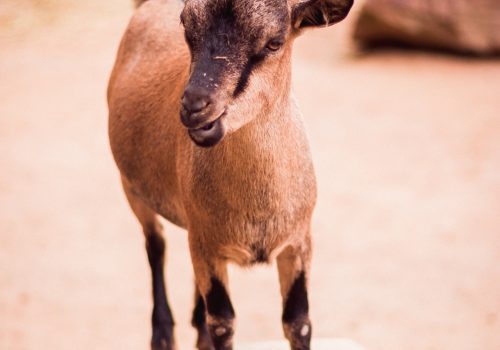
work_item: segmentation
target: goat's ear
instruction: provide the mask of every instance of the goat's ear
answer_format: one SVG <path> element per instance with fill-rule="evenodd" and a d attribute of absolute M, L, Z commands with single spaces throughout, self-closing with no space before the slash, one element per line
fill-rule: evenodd
<path fill-rule="evenodd" d="M 354 0 L 305 0 L 303 1 L 298 1 L 292 8 L 291 17 L 293 29 L 298 29 L 310 27 L 324 27 L 332 25 L 341 21 L 347 16 L 353 4 Z"/>

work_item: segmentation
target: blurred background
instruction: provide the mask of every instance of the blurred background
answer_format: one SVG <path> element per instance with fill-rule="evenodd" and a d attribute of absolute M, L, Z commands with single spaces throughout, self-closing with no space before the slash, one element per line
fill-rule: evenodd
<path fill-rule="evenodd" d="M 348 337 L 371 350 L 493 350 L 500 349 L 500 114 L 499 7 L 498 0 L 456 1 L 358 0 L 349 19 L 329 29 L 309 31 L 296 41 L 293 73 L 295 89 L 309 132 L 318 180 L 319 196 L 313 224 L 315 246 L 310 295 L 315 337 Z M 150 276 L 141 230 L 126 203 L 108 145 L 105 90 L 119 41 L 132 11 L 132 0 L 1 0 L 0 5 L 0 349 L 147 349 L 150 337 Z M 231 289 L 238 318 L 236 342 L 281 339 L 281 303 L 275 266 L 245 270 L 231 268 Z M 167 281 L 180 349 L 192 349 L 196 337 L 189 324 L 192 306 L 193 280 L 185 232 L 166 223 L 168 246 Z"/>

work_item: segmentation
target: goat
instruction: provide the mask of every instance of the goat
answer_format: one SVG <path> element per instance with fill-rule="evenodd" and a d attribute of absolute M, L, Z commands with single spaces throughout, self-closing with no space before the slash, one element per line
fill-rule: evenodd
<path fill-rule="evenodd" d="M 308 144 L 299 112 L 291 95 L 291 57 L 293 40 L 306 28 L 331 25 L 345 19 L 353 4 L 352 0 L 189 0 L 141 0 L 121 41 L 108 89 L 110 144 L 130 206 L 143 228 L 153 284 L 152 349 L 175 349 L 172 314 L 167 299 L 163 272 L 165 245 L 159 215 L 187 230 L 190 252 L 195 276 L 196 292 L 192 323 L 198 332 L 197 348 L 203 350 L 232 350 L 235 314 L 228 292 L 227 263 L 232 262 L 245 266 L 277 260 L 283 307 L 282 319 L 284 332 L 292 350 L 309 350 L 312 332 L 307 293 L 311 256 L 311 218 L 316 199 L 316 182 Z"/>

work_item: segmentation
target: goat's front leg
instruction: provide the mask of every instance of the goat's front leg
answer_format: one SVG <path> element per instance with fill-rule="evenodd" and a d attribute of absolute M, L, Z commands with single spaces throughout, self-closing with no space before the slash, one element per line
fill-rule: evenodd
<path fill-rule="evenodd" d="M 208 258 L 191 246 L 191 253 L 196 280 L 199 291 L 205 302 L 206 310 L 206 322 L 212 343 L 215 350 L 233 350 L 233 345 L 234 325 L 235 313 L 230 300 L 227 285 L 227 263 L 221 259 L 213 258 Z"/>
<path fill-rule="evenodd" d="M 192 325 L 196 328 L 198 335 L 197 339 L 196 346 L 198 350 L 214 350 L 212 343 L 211 338 L 209 334 L 206 322 L 206 308 L 204 299 L 201 295 L 199 291 L 197 286 L 195 284 L 195 307 L 193 311 L 192 318 Z"/>
<path fill-rule="evenodd" d="M 292 350 L 309 350 L 312 332 L 311 323 L 309 317 L 309 309 L 307 287 L 311 254 L 310 241 L 308 240 L 301 247 L 288 247 L 279 255 L 277 259 L 281 290 L 283 301 L 283 310 L 282 319 L 284 332 L 286 337 L 289 341 Z"/>

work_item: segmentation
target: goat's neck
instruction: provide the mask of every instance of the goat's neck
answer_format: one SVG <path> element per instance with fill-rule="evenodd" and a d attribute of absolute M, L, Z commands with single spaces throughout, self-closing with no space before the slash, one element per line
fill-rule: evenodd
<path fill-rule="evenodd" d="M 265 149 L 280 143 L 283 136 L 290 123 L 294 122 L 292 114 L 292 102 L 290 96 L 290 83 L 287 81 L 282 84 L 280 88 L 276 88 L 276 92 L 272 99 L 267 99 L 261 103 L 258 109 L 254 110 L 255 115 L 254 119 L 230 135 L 223 147 L 225 152 L 239 152 L 236 148 L 240 149 L 245 148 L 249 150 L 253 149 L 260 150 Z"/>
<path fill-rule="evenodd" d="M 243 208 L 247 211 L 255 214 L 255 210 L 266 209 L 261 213 L 265 216 L 286 205 L 289 199 L 302 191 L 303 181 L 297 182 L 297 173 L 303 173 L 310 174 L 312 168 L 310 162 L 309 149 L 299 116 L 294 111 L 295 106 L 290 95 L 290 74 L 286 74 L 283 80 L 278 93 L 273 94 L 276 98 L 263 103 L 256 116 L 253 120 L 225 138 L 221 143 L 212 148 L 201 150 L 196 148 L 192 165 L 196 190 L 204 200 L 211 201 L 216 207 L 215 198 L 219 201 Z M 242 203 L 241 198 L 248 198 L 248 193 L 260 193 L 247 202 Z M 204 198 L 206 183 L 210 183 L 210 199 Z"/>

